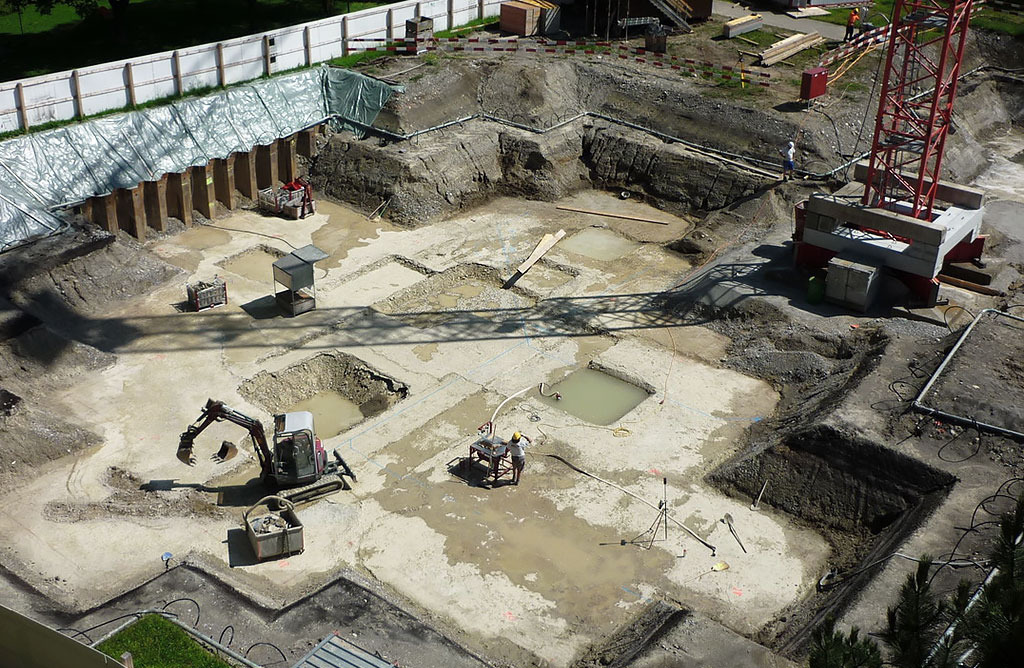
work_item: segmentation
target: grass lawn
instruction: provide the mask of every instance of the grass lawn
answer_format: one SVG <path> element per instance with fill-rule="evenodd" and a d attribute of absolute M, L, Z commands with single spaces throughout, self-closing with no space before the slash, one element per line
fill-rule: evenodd
<path fill-rule="evenodd" d="M 231 668 L 230 664 L 221 660 L 202 647 L 183 630 L 160 615 L 146 615 L 134 624 L 97 647 L 100 651 L 118 660 L 124 652 L 130 652 L 136 666 L 148 668 Z"/>
<path fill-rule="evenodd" d="M 127 10 L 126 23 L 119 37 L 111 19 L 99 14 L 79 20 L 59 5 L 49 17 L 27 12 L 23 15 L 25 34 L 21 34 L 16 13 L 0 17 L 0 81 L 42 74 L 237 37 L 387 3 L 382 0 L 351 2 L 335 0 L 333 11 L 323 12 L 323 0 L 149 0 L 134 0 Z"/>
<path fill-rule="evenodd" d="M 1007 13 L 991 9 L 984 9 L 972 17 L 970 27 L 1008 34 L 1017 37 L 1024 36 L 1024 16 Z M 861 16 L 869 21 L 876 27 L 886 25 L 891 17 L 894 4 L 894 0 L 876 0 L 872 7 L 860 9 Z M 829 9 L 829 15 L 815 18 L 822 21 L 845 26 L 849 14 L 850 8 Z"/>

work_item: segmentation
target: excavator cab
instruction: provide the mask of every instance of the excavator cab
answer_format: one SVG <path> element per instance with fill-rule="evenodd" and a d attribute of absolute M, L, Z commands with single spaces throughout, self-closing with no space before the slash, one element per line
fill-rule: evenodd
<path fill-rule="evenodd" d="M 305 484 L 318 480 L 324 470 L 326 463 L 326 454 L 319 439 L 315 437 L 312 412 L 304 411 L 274 415 L 275 428 L 273 450 L 273 483 L 280 487 L 286 487 Z"/>

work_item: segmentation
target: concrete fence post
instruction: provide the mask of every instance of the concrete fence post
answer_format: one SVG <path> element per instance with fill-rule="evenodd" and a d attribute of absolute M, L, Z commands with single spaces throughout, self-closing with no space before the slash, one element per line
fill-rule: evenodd
<path fill-rule="evenodd" d="M 18 110 L 19 118 L 21 123 L 22 129 L 26 131 L 30 128 L 25 100 L 23 84 L 19 82 L 17 83 L 15 88 L 16 106 Z"/>
<path fill-rule="evenodd" d="M 271 75 L 271 68 L 270 37 L 264 34 L 262 37 L 263 52 L 264 68 L 264 73 L 267 77 Z"/>
<path fill-rule="evenodd" d="M 477 0 L 478 14 L 478 19 L 483 20 L 485 16 L 485 4 L 486 0 Z"/>
<path fill-rule="evenodd" d="M 182 69 L 181 68 L 181 61 L 179 52 L 177 50 L 172 53 L 172 62 L 177 96 L 180 96 L 184 94 Z"/>
<path fill-rule="evenodd" d="M 415 6 L 415 18 L 419 20 L 422 16 L 422 10 L 421 3 L 417 2 Z"/>
<path fill-rule="evenodd" d="M 304 47 L 305 55 L 306 65 L 310 66 L 314 64 L 313 57 L 311 31 L 309 26 L 305 26 L 303 32 Z"/>
<path fill-rule="evenodd" d="M 133 655 L 129 652 L 124 652 L 120 658 L 121 663 L 123 664 L 125 668 L 134 668 Z"/>
<path fill-rule="evenodd" d="M 349 44 L 348 46 L 349 32 L 348 17 L 347 15 L 342 18 L 341 26 L 342 30 L 341 40 L 342 38 L 342 55 L 345 56 L 349 55 Z"/>
<path fill-rule="evenodd" d="M 76 118 L 80 119 L 84 117 L 83 109 L 79 71 L 77 69 L 72 71 L 72 82 L 73 90 L 72 95 L 74 107 L 74 113 Z"/>
<path fill-rule="evenodd" d="M 223 43 L 216 43 L 216 63 L 218 78 L 218 85 L 222 87 L 226 85 L 224 54 L 224 47 Z"/>
<path fill-rule="evenodd" d="M 446 29 L 449 30 L 453 29 L 455 24 L 455 5 L 454 7 L 455 0 L 447 0 L 447 24 Z"/>
<path fill-rule="evenodd" d="M 393 9 L 388 9 L 386 16 L 386 33 L 388 42 L 392 42 L 394 39 L 394 16 Z"/>

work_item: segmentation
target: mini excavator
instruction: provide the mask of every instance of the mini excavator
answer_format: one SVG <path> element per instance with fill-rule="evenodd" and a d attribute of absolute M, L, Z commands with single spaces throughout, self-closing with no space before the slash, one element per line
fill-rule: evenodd
<path fill-rule="evenodd" d="M 311 501 L 350 487 L 344 476 L 356 481 L 356 477 L 337 450 L 333 451 L 334 461 L 329 460 L 319 438 L 315 436 L 312 413 L 303 411 L 274 415 L 273 448 L 268 442 L 262 423 L 227 406 L 222 402 L 209 399 L 198 419 L 181 434 L 177 451 L 177 459 L 192 467 L 196 461 L 193 451 L 193 442 L 211 423 L 227 421 L 245 428 L 249 432 L 261 469 L 261 480 L 273 489 L 288 490 L 277 494 L 295 504 Z M 238 447 L 229 441 L 224 441 L 219 451 L 210 458 L 220 463 L 233 459 L 238 453 Z"/>

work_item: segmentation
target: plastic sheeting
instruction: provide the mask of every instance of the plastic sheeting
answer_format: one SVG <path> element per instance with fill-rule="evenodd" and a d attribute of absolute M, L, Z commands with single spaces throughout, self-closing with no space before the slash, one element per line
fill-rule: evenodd
<path fill-rule="evenodd" d="M 49 131 L 33 133 L 0 143 L 0 251 L 36 236 L 55 232 L 63 224 L 51 211 L 148 181 L 239 152 L 249 151 L 256 145 L 266 144 L 329 119 L 336 119 L 343 127 L 360 133 L 371 124 L 394 91 L 387 84 L 351 71 L 326 67 L 260 81 L 200 98 L 194 98 L 151 109 L 106 117 Z"/>

